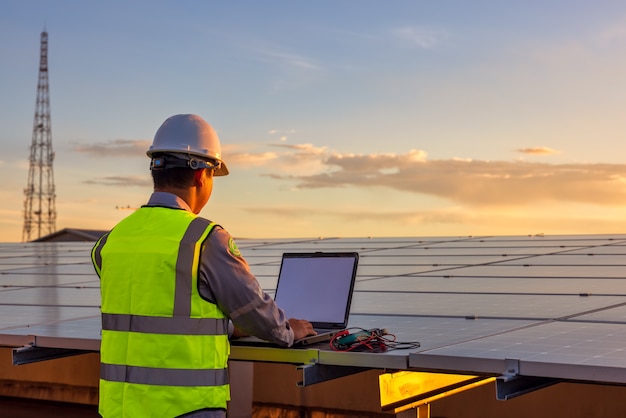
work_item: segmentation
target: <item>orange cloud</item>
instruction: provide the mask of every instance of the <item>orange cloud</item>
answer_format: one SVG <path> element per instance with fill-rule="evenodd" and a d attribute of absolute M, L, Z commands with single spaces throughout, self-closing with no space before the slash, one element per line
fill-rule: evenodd
<path fill-rule="evenodd" d="M 127 157 L 145 156 L 145 154 L 152 142 L 148 140 L 139 140 L 115 139 L 103 143 L 89 144 L 82 144 L 74 146 L 72 150 L 75 152 L 88 154 L 100 157 L 104 156 Z"/>
<path fill-rule="evenodd" d="M 291 145 L 283 144 L 279 146 L 287 151 L 277 154 L 271 165 L 271 173 L 264 175 L 272 179 L 296 182 L 296 188 L 305 189 L 348 187 L 369 188 L 376 186 L 404 192 L 428 195 L 446 199 L 452 202 L 476 207 L 495 206 L 509 207 L 534 205 L 541 202 L 570 202 L 614 206 L 626 205 L 626 165 L 614 164 L 550 164 L 519 161 L 490 161 L 451 159 L 445 160 L 428 160 L 424 151 L 412 150 L 403 154 L 361 154 L 335 153 L 309 144 Z"/>
<path fill-rule="evenodd" d="M 516 150 L 517 152 L 525 154 L 536 155 L 545 155 L 556 154 L 559 152 L 548 147 L 532 147 L 530 148 L 521 148 Z"/>
<path fill-rule="evenodd" d="M 87 184 L 120 187 L 152 187 L 153 185 L 152 180 L 149 174 L 145 176 L 112 176 L 102 177 L 90 180 L 85 180 L 83 183 Z"/>

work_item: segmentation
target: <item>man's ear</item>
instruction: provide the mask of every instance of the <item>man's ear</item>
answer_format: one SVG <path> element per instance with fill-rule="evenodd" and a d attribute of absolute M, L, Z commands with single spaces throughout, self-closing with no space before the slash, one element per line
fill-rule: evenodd
<path fill-rule="evenodd" d="M 206 169 L 196 169 L 198 170 L 194 170 L 194 186 L 199 187 L 203 185 L 205 180 L 203 174 Z"/>

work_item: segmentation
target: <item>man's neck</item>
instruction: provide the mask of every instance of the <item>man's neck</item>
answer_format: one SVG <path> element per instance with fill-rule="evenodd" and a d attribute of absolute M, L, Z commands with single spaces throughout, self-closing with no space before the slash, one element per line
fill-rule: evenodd
<path fill-rule="evenodd" d="M 167 187 L 165 188 L 155 189 L 154 192 L 164 192 L 173 194 L 177 196 L 185 202 L 193 213 L 198 214 L 202 208 L 198 208 L 197 200 L 195 197 L 194 188 L 181 188 Z"/>

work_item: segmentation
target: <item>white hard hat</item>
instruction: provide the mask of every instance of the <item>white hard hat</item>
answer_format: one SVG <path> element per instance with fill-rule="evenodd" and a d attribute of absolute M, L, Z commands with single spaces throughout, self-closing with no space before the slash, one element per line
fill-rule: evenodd
<path fill-rule="evenodd" d="M 192 156 L 197 156 L 204 159 L 213 160 L 219 163 L 219 167 L 215 170 L 215 176 L 223 176 L 229 173 L 225 164 L 222 160 L 220 141 L 212 126 L 198 115 L 190 114 L 180 114 L 169 117 L 159 128 L 156 133 L 152 144 L 147 151 L 147 155 L 152 158 L 154 153 L 175 154 L 176 156 L 187 155 L 191 159 Z"/>

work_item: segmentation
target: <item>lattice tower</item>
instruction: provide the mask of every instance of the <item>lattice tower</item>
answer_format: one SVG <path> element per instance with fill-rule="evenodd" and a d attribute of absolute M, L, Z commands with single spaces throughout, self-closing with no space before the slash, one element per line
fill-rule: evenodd
<path fill-rule="evenodd" d="M 25 195 L 24 214 L 24 224 L 22 240 L 29 241 L 54 232 L 56 228 L 55 189 L 53 174 L 53 167 L 54 153 L 52 149 L 51 120 L 50 113 L 48 67 L 48 33 L 44 30 L 41 34 L 40 59 L 37 93 L 32 139 L 30 150 L 28 182 L 27 186 L 24 190 Z"/>

